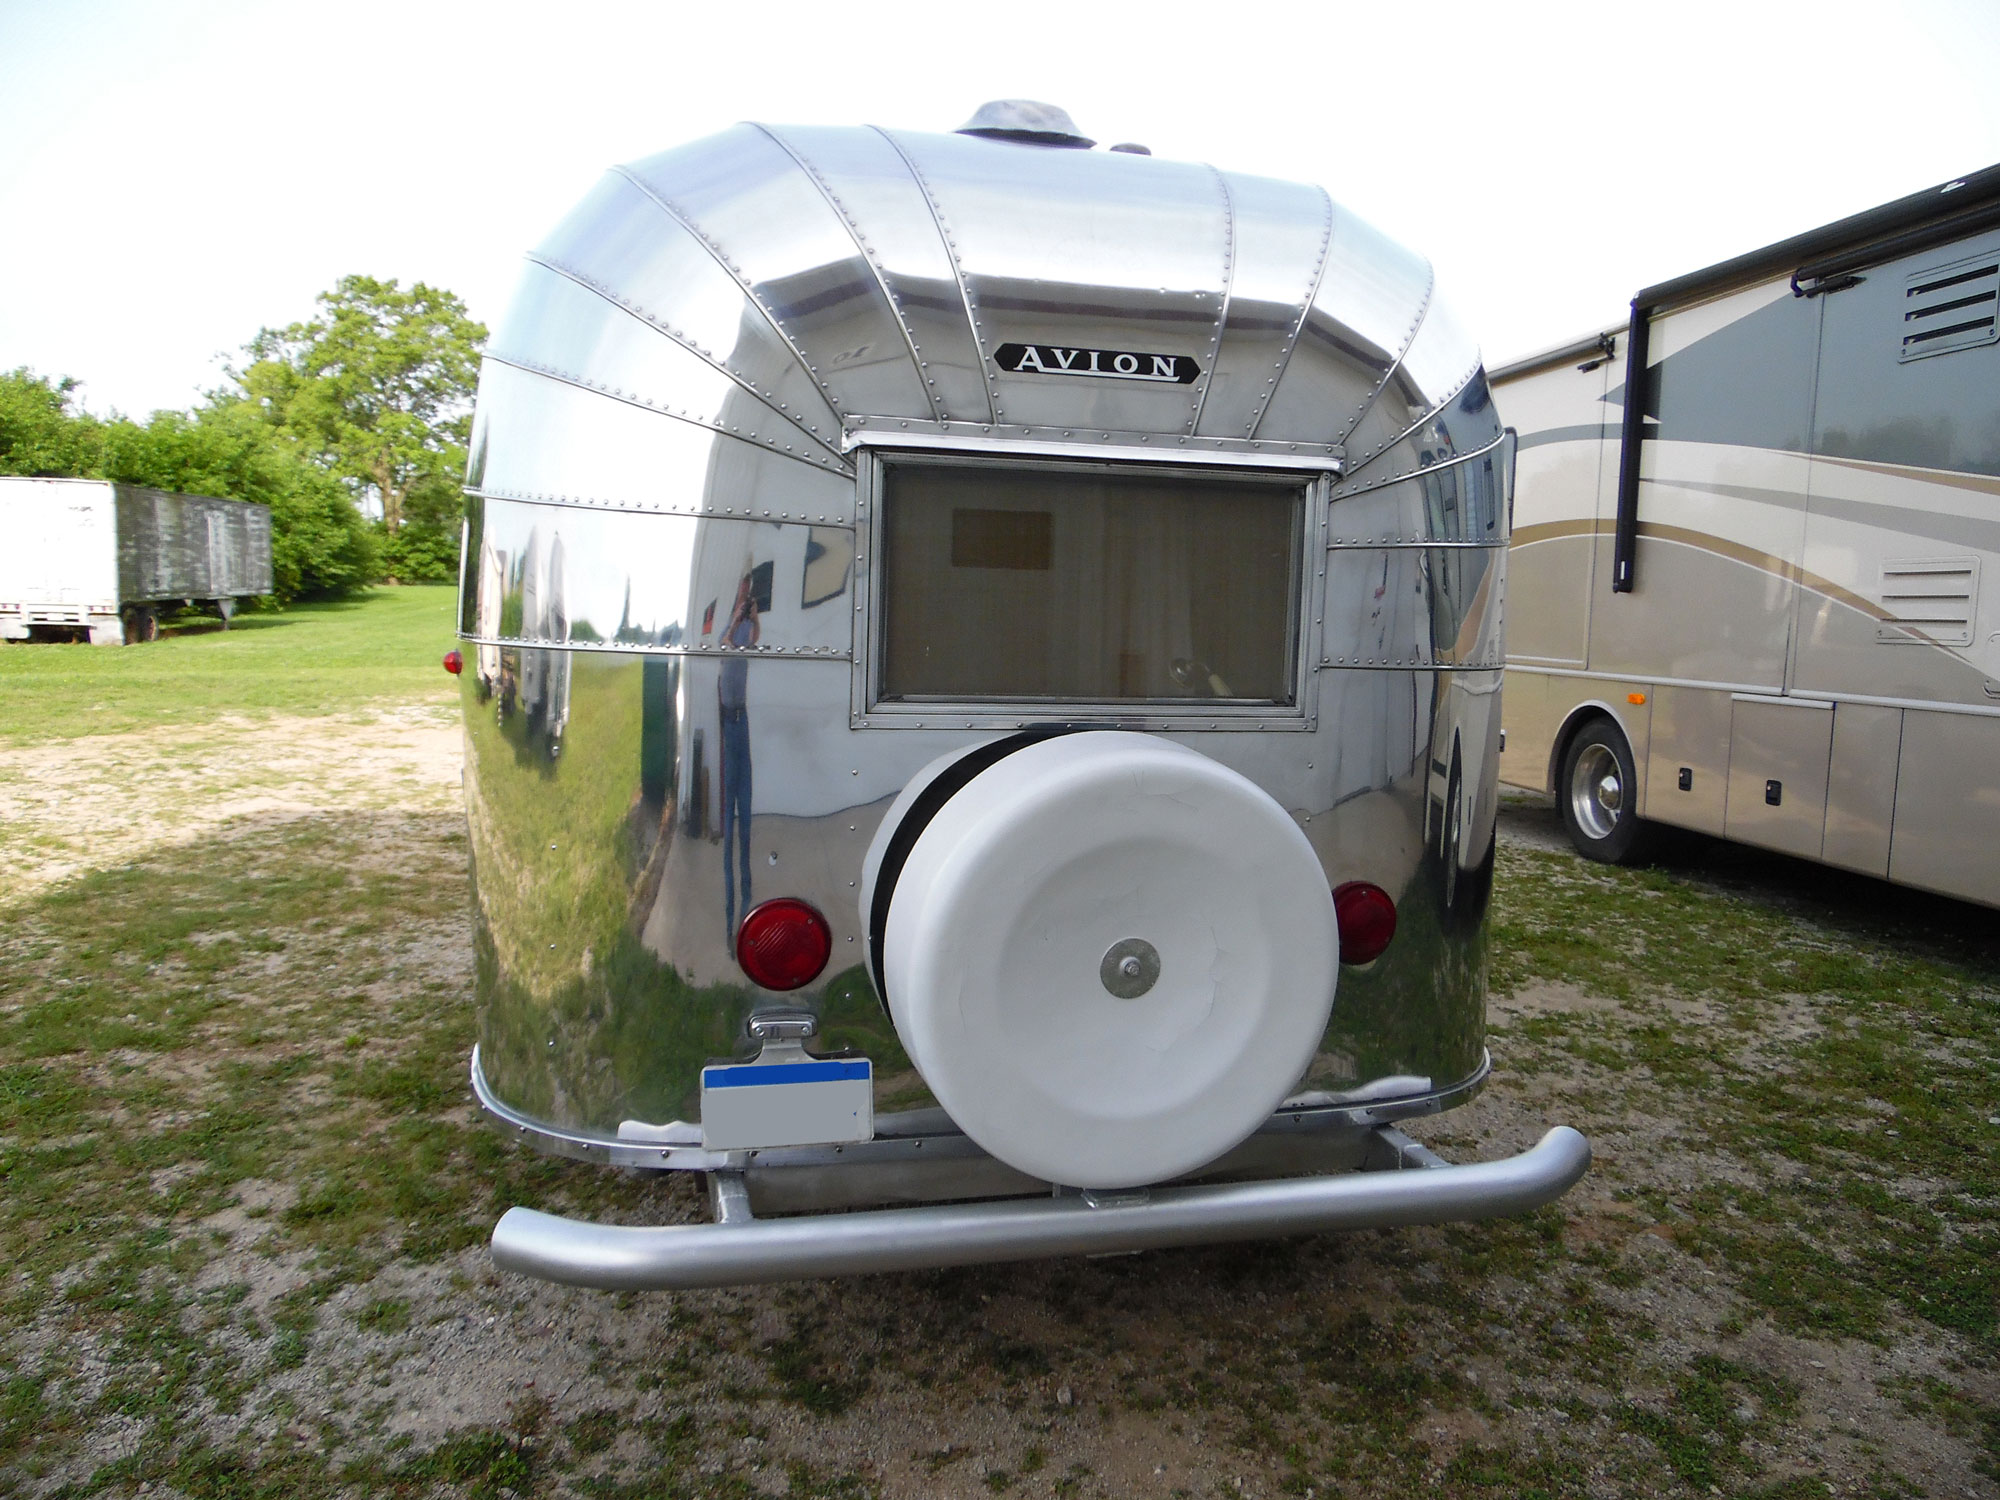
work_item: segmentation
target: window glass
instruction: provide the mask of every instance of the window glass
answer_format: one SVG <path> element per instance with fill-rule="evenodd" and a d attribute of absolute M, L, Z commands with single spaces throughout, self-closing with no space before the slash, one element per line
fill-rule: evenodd
<path fill-rule="evenodd" d="M 1165 471 L 895 463 L 884 467 L 881 698 L 1065 699 L 1078 701 L 1229 700 L 1288 705 L 1293 699 L 1296 566 L 1305 485 L 1297 481 L 1197 477 Z"/>

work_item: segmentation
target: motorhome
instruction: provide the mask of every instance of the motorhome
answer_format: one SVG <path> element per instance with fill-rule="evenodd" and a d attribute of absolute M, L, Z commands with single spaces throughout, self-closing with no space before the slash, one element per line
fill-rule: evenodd
<path fill-rule="evenodd" d="M 1588 857 L 1616 862 L 1642 853 L 1653 824 L 1691 829 L 1988 905 L 2000 905 L 2000 454 L 2000 165 L 1637 293 L 1629 320 L 1494 371 L 1494 397 L 1521 436 L 1511 547 L 1502 780 L 1552 794 L 1573 842 Z"/>
<path fill-rule="evenodd" d="M 1092 145 L 1060 109 L 1004 100 L 955 133 L 747 125 L 614 170 L 527 260 L 519 295 L 484 355 L 470 460 L 460 631 L 479 667 L 463 679 L 480 1021 L 472 1089 L 513 1138 L 594 1164 L 705 1174 L 714 1223 L 621 1227 L 510 1208 L 492 1239 L 499 1267 L 587 1287 L 683 1287 L 1163 1246 L 1516 1212 L 1557 1196 L 1586 1169 L 1588 1144 L 1564 1126 L 1516 1158 L 1449 1166 L 1396 1127 L 1469 1100 L 1489 1075 L 1484 1029 L 1510 449 L 1472 341 L 1435 294 L 1430 267 L 1312 188 Z"/>

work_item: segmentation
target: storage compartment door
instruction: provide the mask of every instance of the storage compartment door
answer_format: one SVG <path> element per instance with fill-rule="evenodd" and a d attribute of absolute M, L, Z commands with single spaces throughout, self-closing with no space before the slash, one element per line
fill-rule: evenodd
<path fill-rule="evenodd" d="M 2000 904 L 2000 791 L 2000 717 L 1910 710 L 1905 712 L 1889 871 L 1892 880 L 1989 904 Z"/>
<path fill-rule="evenodd" d="M 1737 695 L 1732 701 L 1730 766 L 1725 817 L 1725 835 L 1742 842 L 1808 858 L 1821 857 L 1834 715 L 1832 704 Z"/>

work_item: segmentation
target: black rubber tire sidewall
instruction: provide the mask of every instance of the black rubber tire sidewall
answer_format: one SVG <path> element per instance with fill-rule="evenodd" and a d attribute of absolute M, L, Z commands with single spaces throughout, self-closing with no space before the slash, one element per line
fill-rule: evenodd
<path fill-rule="evenodd" d="M 1609 718 L 1597 717 L 1579 729 L 1566 747 L 1556 790 L 1557 807 L 1566 833 L 1583 858 L 1605 863 L 1624 863 L 1636 857 L 1643 842 L 1642 821 L 1631 807 L 1636 794 L 1636 769 L 1633 754 L 1621 729 Z M 1577 766 L 1587 748 L 1598 744 L 1609 750 L 1618 765 L 1625 803 L 1611 832 L 1602 838 L 1595 838 L 1577 822 L 1572 805 L 1572 790 Z"/>

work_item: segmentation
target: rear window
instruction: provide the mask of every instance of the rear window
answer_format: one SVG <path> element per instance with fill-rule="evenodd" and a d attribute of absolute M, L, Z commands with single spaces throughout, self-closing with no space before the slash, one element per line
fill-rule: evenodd
<path fill-rule="evenodd" d="M 1294 695 L 1294 642 L 1304 482 L 1288 479 L 1219 477 L 1163 471 L 898 462 L 883 469 L 882 635 L 880 696 L 883 700 L 980 699 L 1103 702 L 1195 700 L 1290 705 Z"/>

